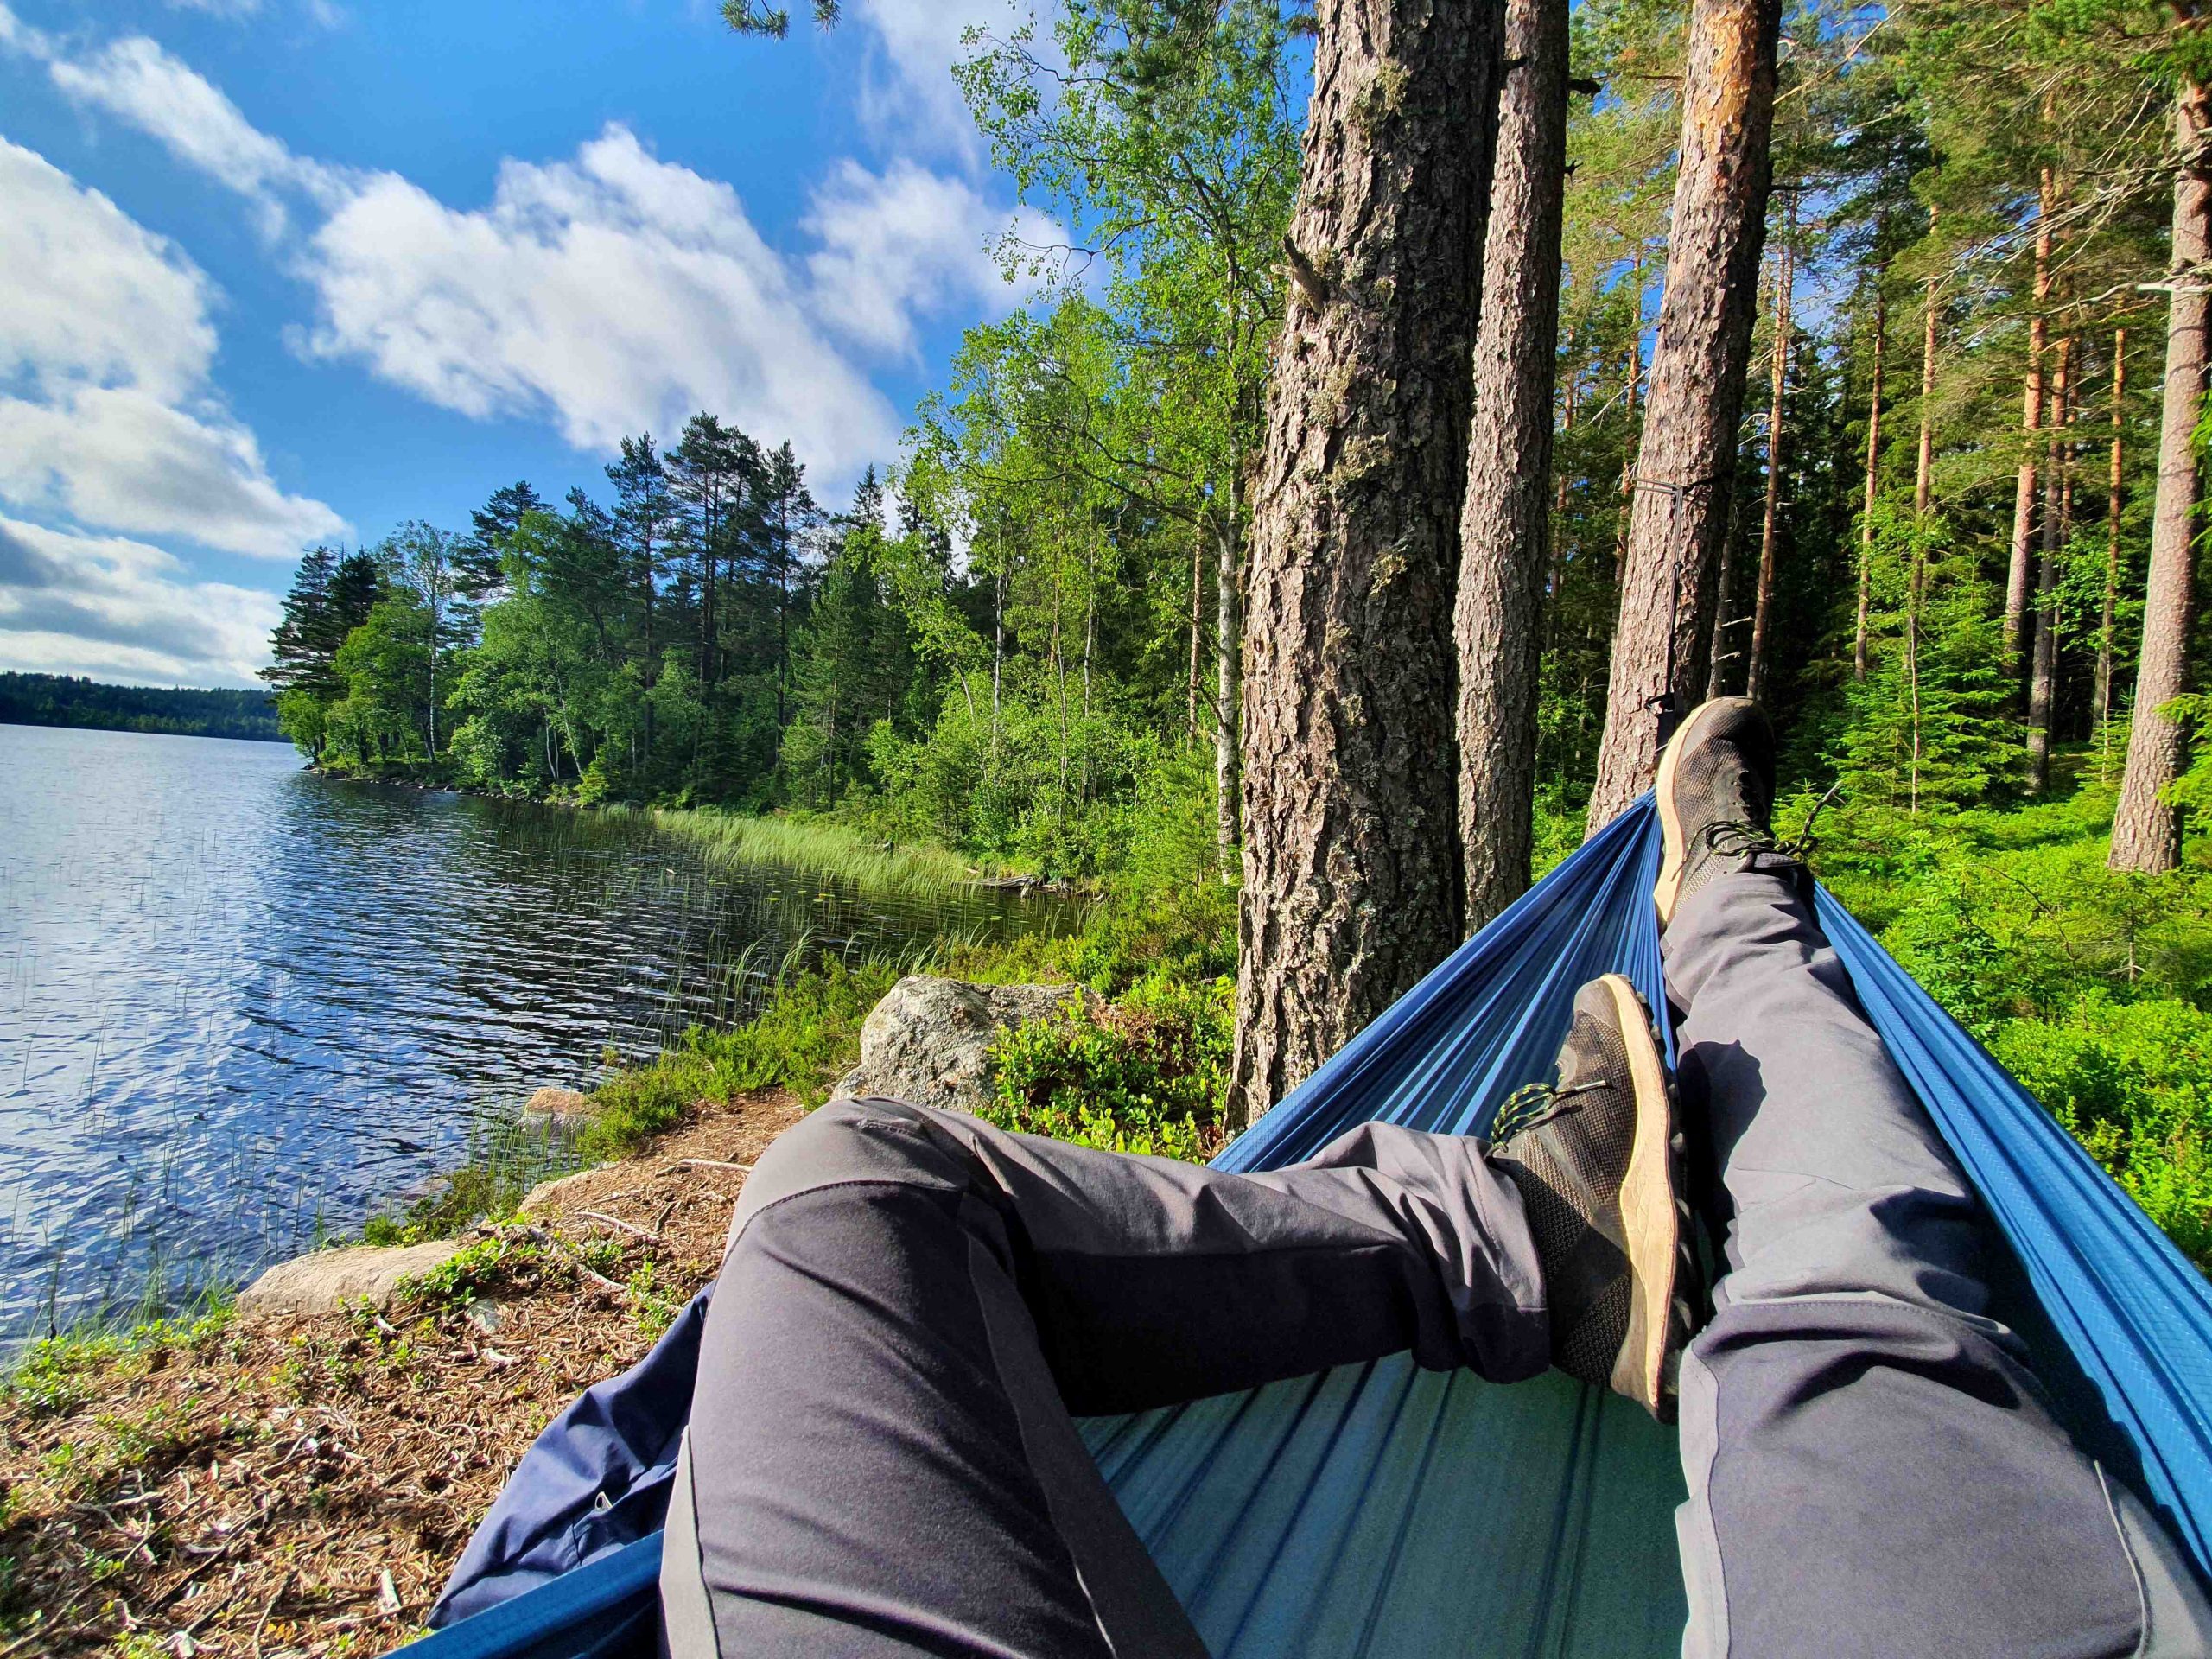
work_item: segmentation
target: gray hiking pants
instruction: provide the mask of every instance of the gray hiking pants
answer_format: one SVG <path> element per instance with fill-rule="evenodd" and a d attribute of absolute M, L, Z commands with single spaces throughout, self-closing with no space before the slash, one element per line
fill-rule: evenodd
<path fill-rule="evenodd" d="M 747 1182 L 704 1334 L 690 1427 L 671 1499 L 661 1584 L 669 1643 L 675 1656 L 1006 1656 L 1196 1659 L 1205 1649 L 1082 1446 L 1070 1415 L 1143 1409 L 1411 1350 L 1418 1363 L 1515 1382 L 1548 1363 L 1542 1284 L 1517 1193 L 1468 1140 L 1371 1124 L 1340 1138 L 1311 1163 L 1249 1177 L 1009 1135 L 963 1116 L 871 1100 L 833 1103 L 778 1140 Z M 1694 1655 L 2105 1656 L 2184 1651 L 2202 1607 L 2186 1567 L 2151 1519 L 2074 1450 L 2050 1417 L 2007 1331 L 1982 1314 L 1985 1220 L 1849 994 L 1834 959 L 1785 880 L 1729 876 L 1687 902 L 1666 938 L 1687 1096 L 1708 1116 L 1732 1216 L 1720 1312 L 1683 1367 L 1683 1452 L 1691 1497 L 1680 1516 Z"/>

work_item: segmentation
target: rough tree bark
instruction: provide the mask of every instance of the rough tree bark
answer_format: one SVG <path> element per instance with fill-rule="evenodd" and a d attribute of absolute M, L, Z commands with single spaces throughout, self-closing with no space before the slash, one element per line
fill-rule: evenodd
<path fill-rule="evenodd" d="M 1643 366 L 1643 247 L 1639 240 L 1632 257 L 1630 297 L 1634 325 L 1628 345 L 1624 406 L 1627 429 L 1636 431 Z M 1632 448 L 1624 456 L 1618 487 L 1620 500 L 1613 553 L 1613 573 L 1617 589 L 1624 567 L 1632 514 L 1637 457 Z"/>
<path fill-rule="evenodd" d="M 1757 700 L 1764 695 L 1776 563 L 1779 494 L 1785 447 L 1787 379 L 1791 338 L 1791 316 L 1794 280 L 1793 249 L 1796 225 L 1796 197 L 1792 195 L 1787 207 L 1774 309 L 1775 328 L 1770 370 L 1769 435 L 1761 548 L 1745 695 Z"/>
<path fill-rule="evenodd" d="M 1871 391 L 1865 470 L 1854 637 L 1853 679 L 1864 682 L 1869 667 L 1869 626 L 1875 510 L 1878 503 L 1886 315 L 1885 298 L 1877 287 Z"/>
<path fill-rule="evenodd" d="M 1229 1116 L 1243 1124 L 1281 1097 L 1458 945 L 1463 914 L 1455 793 L 1452 615 L 1471 398 L 1471 365 L 1502 38 L 1502 10 L 1409 0 L 1321 0 L 1298 207 L 1286 244 L 1292 290 L 1275 356 L 1248 563 L 1244 678 L 1243 872 L 1236 1039 Z"/>
<path fill-rule="evenodd" d="M 1696 0 L 1692 10 L 1679 175 L 1673 204 L 1667 271 L 1635 487 L 1597 778 L 1587 822 L 1592 833 L 1628 806 L 1649 782 L 1659 747 L 1658 700 L 1686 703 L 1700 688 L 1700 602 L 1726 525 L 1764 228 L 1780 0 Z"/>
<path fill-rule="evenodd" d="M 2033 289 L 2035 309 L 2030 321 L 2029 359 L 2024 385 L 2022 451 L 2018 473 L 2002 632 L 2002 649 L 2008 675 L 2017 673 L 2017 658 L 2028 598 L 2037 476 L 2037 447 L 2040 439 L 2044 391 L 2042 364 L 2047 340 L 2046 308 L 2050 283 L 2051 216 L 2054 202 L 2053 174 L 2046 166 L 2040 170 Z"/>
<path fill-rule="evenodd" d="M 2107 526 L 2107 559 L 2100 623 L 2099 645 L 2093 685 L 2093 718 L 2101 753 L 2108 747 L 2115 613 L 2120 566 L 2120 524 L 2124 502 L 2123 412 L 2126 379 L 2125 363 L 2126 329 L 2115 328 L 2113 343 Z"/>
<path fill-rule="evenodd" d="M 1932 273 L 1926 281 L 1923 296 L 1923 341 L 1916 465 L 1915 495 L 1916 535 L 1912 543 L 1905 614 L 1904 664 L 1909 691 L 1910 727 L 1909 810 L 1916 816 L 1922 749 L 1922 728 L 1919 674 L 1920 614 L 1925 584 L 1925 569 L 1919 531 L 1924 529 L 1932 502 L 1933 419 L 1936 372 L 1939 308 L 1938 278 Z"/>
<path fill-rule="evenodd" d="M 2050 433 L 2043 474 L 2043 519 L 2033 621 L 2034 632 L 2026 737 L 2029 763 L 2028 793 L 2042 794 L 2048 784 L 2057 646 L 2056 585 L 2064 532 L 2063 497 L 2067 454 L 2064 431 L 2069 418 L 2069 384 L 2074 340 L 2066 335 L 2058 343 L 2050 402 Z"/>
<path fill-rule="evenodd" d="M 1541 607 L 1549 552 L 1548 513 L 1565 169 L 1568 29 L 1568 0 L 1511 0 L 1507 9 L 1506 56 L 1482 276 L 1483 302 L 1473 359 L 1474 403 L 1464 504 L 1454 629 L 1459 657 L 1459 831 L 1464 855 L 1465 925 L 1471 933 L 1500 912 L 1529 885 Z"/>
<path fill-rule="evenodd" d="M 1230 517 L 1215 516 L 1214 527 L 1217 552 L 1216 683 L 1216 758 L 1217 851 L 1221 880 L 1234 883 L 1239 874 L 1239 731 L 1238 690 L 1240 598 L 1239 540 L 1233 505 Z"/>
<path fill-rule="evenodd" d="M 2172 219 L 2171 281 L 2158 464 L 2143 632 L 2130 737 L 2108 862 L 2114 870 L 2170 871 L 2179 862 L 2180 828 L 2176 810 L 2161 798 L 2182 769 L 2183 734 L 2162 711 L 2185 687 L 2186 658 L 2193 599 L 2190 552 L 2200 486 L 2192 434 L 2205 390 L 2208 302 L 2206 259 L 2212 250 L 2212 169 L 2206 155 L 2206 128 L 2212 124 L 2212 97 L 2204 85 L 2187 83 L 2176 99 L 2176 141 L 2179 157 Z"/>

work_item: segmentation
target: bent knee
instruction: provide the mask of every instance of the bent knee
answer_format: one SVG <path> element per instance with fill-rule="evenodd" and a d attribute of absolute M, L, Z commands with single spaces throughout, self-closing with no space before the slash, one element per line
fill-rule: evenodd
<path fill-rule="evenodd" d="M 925 1111 L 901 1102 L 874 1098 L 834 1100 L 820 1107 L 777 1138 L 754 1164 L 736 1205 L 724 1252 L 734 1246 L 749 1220 L 768 1206 L 806 1192 L 842 1185 L 893 1184 L 958 1191 L 968 1184 L 957 1160 L 931 1136 Z"/>

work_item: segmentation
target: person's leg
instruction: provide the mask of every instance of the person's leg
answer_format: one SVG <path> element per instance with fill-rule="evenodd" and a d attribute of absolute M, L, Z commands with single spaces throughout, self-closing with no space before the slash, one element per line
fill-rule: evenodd
<path fill-rule="evenodd" d="M 1729 1219 L 1713 1318 L 1682 1363 L 1680 1421 L 1689 1497 L 1679 1520 L 1692 1611 L 1687 1655 L 2087 1656 L 2134 1654 L 2150 1626 L 2163 1651 L 2202 1651 L 2202 1602 L 2188 1573 L 2147 1516 L 2074 1447 L 2055 1421 L 2012 1333 L 1986 1315 L 1986 1253 L 2002 1245 L 1928 1117 L 1866 1018 L 1808 903 L 1796 862 L 1754 846 L 1756 836 L 1730 839 L 1671 907 L 1663 947 L 1686 1115 L 1707 1124 Z M 1764 829 L 1764 798 L 1756 788 L 1720 817 Z"/>
<path fill-rule="evenodd" d="M 1226 1391 L 1408 1349 L 1431 1368 L 1465 1363 L 1499 1381 L 1540 1373 L 1549 1357 L 1542 1281 L 1518 1190 L 1471 1141 L 1373 1125 L 1338 1141 L 1315 1164 L 1253 1178 L 1007 1135 L 969 1117 L 880 1102 L 832 1103 L 776 1142 L 747 1181 L 704 1336 L 689 1443 L 672 1505 L 662 1587 L 675 1654 L 1200 1655 L 1204 1649 L 1081 1446 L 1069 1414 L 1128 1410 Z"/>

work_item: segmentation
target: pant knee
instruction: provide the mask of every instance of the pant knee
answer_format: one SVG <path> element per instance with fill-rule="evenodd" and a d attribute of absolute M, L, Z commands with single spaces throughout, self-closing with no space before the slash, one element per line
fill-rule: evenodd
<path fill-rule="evenodd" d="M 734 1248 L 750 1220 L 766 1208 L 801 1194 L 833 1187 L 892 1184 L 956 1192 L 968 1185 L 959 1162 L 930 1132 L 928 1116 L 922 1109 L 889 1099 L 840 1099 L 825 1103 L 777 1138 L 755 1163 L 736 1205 L 724 1252 Z"/>

